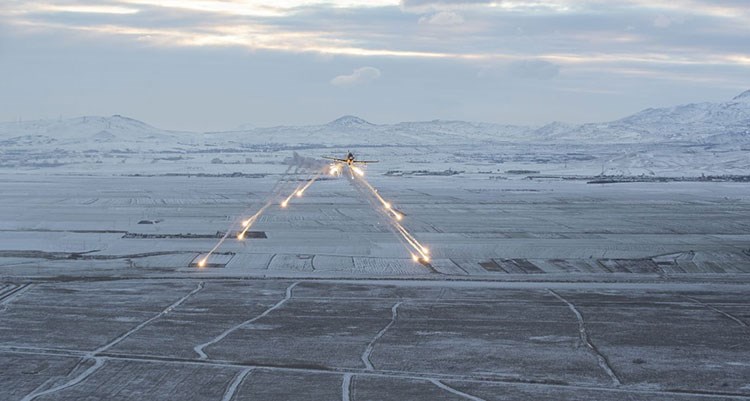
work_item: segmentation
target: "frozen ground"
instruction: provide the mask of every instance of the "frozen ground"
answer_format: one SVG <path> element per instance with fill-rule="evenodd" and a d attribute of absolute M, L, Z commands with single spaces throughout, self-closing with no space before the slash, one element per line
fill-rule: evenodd
<path fill-rule="evenodd" d="M 750 400 L 750 166 L 748 134 L 750 91 L 726 102 L 651 109 L 611 123 L 522 127 L 447 121 L 377 125 L 350 116 L 315 127 L 278 127 L 219 133 L 183 133 L 164 131 L 122 116 L 0 123 L 0 400 L 628 400 Z M 277 204 L 318 167 L 320 155 L 342 155 L 347 151 L 382 162 L 367 167 L 366 178 L 404 217 L 403 226 L 431 250 L 431 263 L 418 264 L 388 223 L 345 177 L 320 179 L 285 209 Z M 243 242 L 231 236 L 210 256 L 208 268 L 196 266 L 227 232 L 236 233 L 240 222 L 258 211 L 276 193 Z M 653 181 L 587 185 L 593 180 Z"/>
<path fill-rule="evenodd" d="M 349 282 L 338 280 L 244 280 L 177 278 L 160 280 L 38 281 L 26 286 L 4 310 L 0 350 L 5 368 L 0 376 L 1 399 L 76 400 L 206 399 L 321 400 L 353 399 L 366 400 L 521 400 L 741 400 L 750 398 L 750 347 L 746 340 L 750 306 L 745 285 L 670 284 L 655 285 L 594 283 L 584 286 L 561 283 L 476 283 L 434 282 L 427 285 L 411 282 Z"/>
<path fill-rule="evenodd" d="M 423 176 L 388 176 L 373 166 L 367 173 L 371 183 L 405 215 L 404 226 L 431 249 L 434 259 L 428 267 L 412 262 L 408 251 L 345 177 L 318 181 L 286 210 L 272 205 L 252 229 L 260 238 L 226 241 L 212 260 L 225 267 L 198 269 L 189 265 L 216 244 L 218 232 L 258 209 L 281 177 L 287 178 L 286 193 L 308 174 L 282 175 L 285 165 L 258 177 L 130 176 L 113 171 L 4 173 L 0 178 L 0 266 L 3 284 L 0 288 L 0 400 L 140 400 L 144 399 L 227 400 L 462 400 L 750 400 L 750 297 L 750 193 L 742 182 L 594 184 L 562 180 L 489 179 L 485 175 Z"/>
<path fill-rule="evenodd" d="M 236 177 L 156 177 L 49 175 L 3 175 L 1 179 L 0 264 L 4 277 L 147 277 L 179 274 L 230 277 L 408 277 L 429 278 L 526 279 L 542 275 L 548 279 L 624 276 L 660 279 L 750 273 L 750 194 L 745 183 L 627 183 L 600 185 L 576 181 L 507 179 L 497 180 L 461 175 L 445 177 L 394 177 L 373 175 L 369 181 L 405 215 L 403 225 L 432 250 L 431 267 L 413 263 L 408 252 L 377 212 L 357 192 L 346 177 L 324 179 L 314 183 L 302 198 L 293 198 L 288 209 L 274 204 L 263 213 L 250 231 L 259 237 L 238 241 L 231 236 L 210 260 L 222 268 L 198 271 L 189 265 L 215 245 L 223 232 L 238 230 L 238 222 L 259 210 L 282 175 L 273 174 L 260 178 Z M 283 194 L 290 193 L 307 174 L 287 174 Z"/>

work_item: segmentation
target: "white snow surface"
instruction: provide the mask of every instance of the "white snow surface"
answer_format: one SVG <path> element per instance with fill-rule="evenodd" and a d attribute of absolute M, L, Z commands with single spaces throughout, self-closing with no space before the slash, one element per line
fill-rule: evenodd
<path fill-rule="evenodd" d="M 346 115 L 324 125 L 257 127 L 247 124 L 235 131 L 197 132 L 163 130 L 134 119 L 116 115 L 108 117 L 92 116 L 74 118 L 0 123 L 0 168 L 80 168 L 92 164 L 161 164 L 193 160 L 200 165 L 195 172 L 235 172 L 219 166 L 205 167 L 210 163 L 260 163 L 273 164 L 272 159 L 288 157 L 291 150 L 312 158 L 354 150 L 360 157 L 388 159 L 390 170 L 424 170 L 428 161 L 430 170 L 489 171 L 496 173 L 511 170 L 529 170 L 559 174 L 656 175 L 747 174 L 750 169 L 750 90 L 724 102 L 687 104 L 673 107 L 648 109 L 616 121 L 576 125 L 556 122 L 539 127 L 531 127 L 475 122 L 439 120 L 390 124 L 375 124 L 358 117 Z M 150 166 L 134 172 L 159 172 L 160 166 Z"/>
<path fill-rule="evenodd" d="M 664 108 L 650 108 L 618 120 L 603 123 L 571 124 L 556 122 L 539 127 L 532 127 L 460 121 L 437 120 L 391 124 L 374 124 L 356 116 L 346 115 L 324 125 L 260 127 L 244 124 L 234 131 L 200 133 L 163 130 L 134 119 L 117 115 L 109 117 L 93 116 L 64 119 L 0 123 L 0 136 L 5 146 L 44 145 L 58 146 L 74 144 L 139 143 L 150 142 L 175 146 L 200 143 L 327 143 L 339 145 L 385 144 L 389 143 L 421 145 L 431 144 L 464 143 L 468 140 L 493 142 L 562 143 L 573 142 L 587 144 L 614 143 L 676 142 L 723 144 L 734 143 L 748 144 L 750 140 L 750 89 L 727 101 L 716 103 L 696 103 Z"/>

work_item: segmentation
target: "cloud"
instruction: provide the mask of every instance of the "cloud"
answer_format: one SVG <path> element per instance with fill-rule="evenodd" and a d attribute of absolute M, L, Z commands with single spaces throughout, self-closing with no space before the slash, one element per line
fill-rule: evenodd
<path fill-rule="evenodd" d="M 491 4 L 497 1 L 495 0 L 401 0 L 401 5 L 407 7 L 411 6 L 438 5 L 455 5 L 478 4 Z"/>
<path fill-rule="evenodd" d="M 136 8 L 112 5 L 80 4 L 62 4 L 58 5 L 54 4 L 43 4 L 35 5 L 33 4 L 28 8 L 39 12 L 54 13 L 71 13 L 94 14 L 117 14 L 121 15 L 134 14 L 138 13 L 140 10 Z"/>
<path fill-rule="evenodd" d="M 750 68 L 746 38 L 750 24 L 750 10 L 741 6 L 748 0 L 687 0 L 691 7 L 687 8 L 672 0 L 613 0 L 607 3 L 566 0 L 313 0 L 254 1 L 241 0 L 29 0 L 0 3 L 0 23 L 7 31 L 4 37 L 49 32 L 76 39 L 85 38 L 106 44 L 126 42 L 170 48 L 240 48 L 284 54 L 312 53 L 324 58 L 342 55 L 363 58 L 402 58 L 418 60 L 461 60 L 481 65 L 496 65 L 519 60 L 518 76 L 529 75 L 523 60 L 544 60 L 564 67 L 568 71 L 596 67 L 655 69 L 667 64 L 682 68 L 720 66 Z M 533 76 L 554 76 L 555 69 L 548 67 Z M 419 24 L 413 24 L 416 13 Z M 624 32 L 622 26 L 633 26 Z M 358 61 L 367 65 L 373 61 Z"/>
<path fill-rule="evenodd" d="M 381 73 L 377 68 L 366 66 L 367 67 L 356 68 L 351 74 L 345 75 L 340 75 L 333 78 L 330 82 L 332 85 L 341 87 L 352 86 L 372 82 L 380 77 Z"/>
<path fill-rule="evenodd" d="M 553 63 L 542 60 L 528 59 L 530 60 L 521 60 L 511 63 L 508 67 L 509 74 L 515 77 L 527 79 L 537 79 L 544 80 L 551 79 L 559 75 L 560 68 L 561 67 Z"/>
<path fill-rule="evenodd" d="M 32 116 L 87 113 L 145 113 L 163 121 L 161 112 L 138 101 L 144 90 L 162 93 L 158 103 L 173 105 L 164 111 L 181 129 L 213 119 L 216 125 L 234 125 L 246 122 L 245 110 L 257 110 L 250 120 L 257 124 L 269 124 L 317 121 L 332 110 L 373 110 L 373 116 L 387 122 L 416 113 L 427 118 L 469 116 L 478 119 L 500 119 L 495 103 L 499 93 L 558 102 L 557 111 L 538 113 L 538 107 L 528 107 L 530 119 L 562 119 L 562 109 L 579 114 L 584 96 L 554 100 L 561 87 L 622 91 L 624 110 L 631 110 L 651 94 L 655 103 L 666 104 L 678 93 L 704 93 L 713 100 L 731 85 L 731 93 L 750 86 L 750 58 L 746 39 L 750 33 L 750 11 L 747 0 L 497 0 L 493 2 L 475 0 L 0 0 L 0 72 L 15 79 L 1 82 L 0 121 Z M 203 76 L 194 84 L 211 100 L 216 93 L 232 93 L 222 101 L 190 103 L 184 95 L 184 76 Z M 289 105 L 277 100 L 292 98 L 299 104 L 314 104 L 290 118 Z M 82 88 L 81 100 L 71 103 L 65 96 Z M 250 86 L 266 96 L 249 97 L 242 91 Z M 193 110 L 210 109 L 211 113 L 194 112 L 185 120 L 181 108 Z M 376 69 L 354 69 L 370 65 L 388 72 L 382 81 Z M 370 92 L 383 90 L 393 95 L 386 101 Z M 332 92 L 320 97 L 320 85 L 329 86 Z M 656 24 L 669 27 L 661 30 L 653 24 L 659 15 L 666 16 Z M 516 121 L 520 106 L 506 117 Z M 102 80 L 113 84 L 102 89 Z"/>
<path fill-rule="evenodd" d="M 464 19 L 461 15 L 454 12 L 448 11 L 442 11 L 429 16 L 424 16 L 419 19 L 419 24 L 437 25 L 444 26 L 459 25 L 464 23 Z"/>
<path fill-rule="evenodd" d="M 416 8 L 423 8 L 453 6 L 482 5 L 487 5 L 495 3 L 497 0 L 401 0 L 401 7 L 405 9 Z"/>

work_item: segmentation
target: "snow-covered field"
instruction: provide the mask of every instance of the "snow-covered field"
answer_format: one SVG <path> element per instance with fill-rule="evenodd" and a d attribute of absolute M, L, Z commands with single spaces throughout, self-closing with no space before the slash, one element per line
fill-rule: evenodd
<path fill-rule="evenodd" d="M 654 276 L 689 273 L 727 273 L 750 272 L 750 193 L 745 182 L 689 182 L 590 184 L 580 181 L 507 179 L 491 180 L 475 176 L 373 176 L 369 181 L 404 215 L 403 226 L 432 251 L 431 269 L 410 261 L 410 251 L 389 228 L 388 222 L 357 192 L 347 176 L 314 182 L 302 198 L 293 198 L 287 209 L 278 204 L 309 174 L 283 174 L 289 181 L 251 229 L 266 237 L 238 240 L 230 236 L 218 249 L 211 261 L 226 267 L 199 272 L 189 265 L 219 242 L 222 232 L 240 230 L 239 222 L 255 213 L 265 203 L 281 175 L 253 177 L 22 175 L 3 175 L 1 185 L 4 201 L 0 207 L 0 263 L 6 276 L 45 275 L 160 275 L 166 272 L 242 276 L 321 276 L 328 277 L 409 276 L 494 277 L 505 275 L 545 273 L 551 275 L 636 273 Z"/>
<path fill-rule="evenodd" d="M 0 400 L 160 399 L 473 400 L 745 400 L 750 398 L 747 329 L 750 319 L 750 192 L 745 178 L 750 175 L 750 92 L 727 102 L 648 110 L 612 123 L 529 127 L 442 121 L 377 125 L 350 116 L 315 127 L 279 127 L 215 133 L 170 132 L 121 116 L 0 124 L 0 353 L 5 367 L 0 374 Z M 414 263 L 410 248 L 351 176 L 323 177 L 283 209 L 278 203 L 325 165 L 320 155 L 342 156 L 349 149 L 361 158 L 381 161 L 366 167 L 365 178 L 403 217 L 402 226 L 430 250 L 430 263 Z M 209 257 L 209 268 L 196 266 L 228 231 L 232 233 L 271 200 L 242 242 L 230 235 Z"/>

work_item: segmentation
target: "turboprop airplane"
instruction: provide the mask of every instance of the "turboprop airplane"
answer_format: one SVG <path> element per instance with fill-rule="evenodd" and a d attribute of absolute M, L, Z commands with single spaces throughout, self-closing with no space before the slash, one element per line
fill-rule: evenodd
<path fill-rule="evenodd" d="M 337 163 L 342 163 L 351 166 L 358 164 L 364 164 L 377 163 L 377 160 L 356 160 L 355 156 L 349 151 L 345 158 L 337 158 L 333 157 L 323 156 L 323 158 L 327 159 L 332 160 Z"/>

